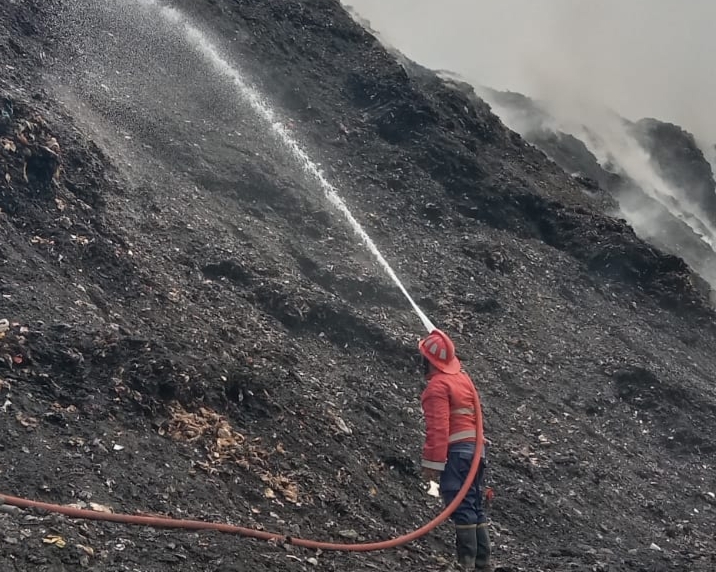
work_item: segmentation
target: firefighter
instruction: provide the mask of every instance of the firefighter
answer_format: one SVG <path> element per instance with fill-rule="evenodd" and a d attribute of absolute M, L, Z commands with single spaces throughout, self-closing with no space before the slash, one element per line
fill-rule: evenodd
<path fill-rule="evenodd" d="M 430 480 L 439 481 L 441 495 L 446 506 L 453 501 L 468 475 L 476 449 L 477 440 L 475 402 L 475 388 L 471 379 L 462 369 L 461 364 L 455 354 L 454 344 L 446 334 L 436 329 L 419 343 L 427 384 L 421 398 L 426 427 L 426 435 L 422 458 L 423 475 Z M 460 566 L 466 570 L 490 571 L 490 543 L 483 503 L 482 489 L 485 469 L 485 449 L 483 445 L 479 468 L 475 480 L 464 499 L 451 516 L 455 529 L 457 559 Z"/>

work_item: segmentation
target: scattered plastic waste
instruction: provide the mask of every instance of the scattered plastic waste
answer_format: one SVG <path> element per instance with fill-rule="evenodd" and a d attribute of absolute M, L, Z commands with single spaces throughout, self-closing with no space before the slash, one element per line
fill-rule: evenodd
<path fill-rule="evenodd" d="M 113 510 L 109 507 L 97 503 L 91 502 L 90 504 L 89 502 L 90 509 L 94 511 L 108 513 L 113 513 Z"/>
<path fill-rule="evenodd" d="M 437 498 L 440 496 L 439 489 L 439 484 L 436 482 L 431 480 L 429 484 L 429 487 L 427 493 L 429 496 Z"/>
<path fill-rule="evenodd" d="M 66 546 L 66 542 L 61 536 L 53 535 L 49 535 L 44 538 L 42 543 L 55 545 L 57 547 L 62 549 Z"/>

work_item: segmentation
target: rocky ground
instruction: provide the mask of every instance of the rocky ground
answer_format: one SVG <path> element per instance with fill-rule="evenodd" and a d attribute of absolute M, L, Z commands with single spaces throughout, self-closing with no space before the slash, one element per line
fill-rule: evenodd
<path fill-rule="evenodd" d="M 276 144 L 259 118 L 237 103 L 236 95 L 154 21 L 127 25 L 134 16 L 82 2 L 28 0 L 4 3 L 0 29 L 0 321 L 0 477 L 0 493 L 129 513 L 153 513 L 229 522 L 308 537 L 346 541 L 382 539 L 418 527 L 440 510 L 417 476 L 422 433 L 419 396 L 422 385 L 414 347 L 422 327 L 402 297 L 309 178 Z M 491 453 L 489 480 L 497 495 L 490 508 L 496 561 L 502 571 L 712 570 L 716 567 L 714 447 L 716 404 L 713 315 L 686 264 L 639 241 L 626 223 L 603 215 L 604 203 L 498 121 L 488 108 L 431 76 L 400 65 L 333 0 L 178 1 L 242 67 L 320 164 L 426 312 L 455 338 L 460 354 L 481 390 Z M 125 527 L 7 509 L 0 513 L 0 564 L 3 570 L 446 570 L 453 545 L 449 525 L 404 548 L 373 554 L 314 553 L 234 537 Z"/>

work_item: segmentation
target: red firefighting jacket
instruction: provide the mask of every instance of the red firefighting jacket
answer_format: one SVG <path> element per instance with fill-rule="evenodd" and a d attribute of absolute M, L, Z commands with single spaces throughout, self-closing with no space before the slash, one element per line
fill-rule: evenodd
<path fill-rule="evenodd" d="M 437 372 L 429 377 L 428 384 L 422 394 L 421 399 L 426 426 L 426 436 L 422 458 L 422 466 L 440 471 L 444 469 L 447 458 L 449 445 L 454 443 L 476 441 L 475 389 L 472 381 L 466 373 L 448 374 Z"/>

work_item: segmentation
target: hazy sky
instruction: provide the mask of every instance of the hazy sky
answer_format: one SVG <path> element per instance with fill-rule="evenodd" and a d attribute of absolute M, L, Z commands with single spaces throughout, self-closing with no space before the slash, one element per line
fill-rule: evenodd
<path fill-rule="evenodd" d="M 500 89 L 511 89 L 544 98 L 558 97 L 562 100 L 589 99 L 607 104 L 632 119 L 651 116 L 680 123 L 702 138 L 716 144 L 716 0 L 344 0 L 345 4 L 353 6 L 390 43 L 413 59 L 430 67 L 451 69 L 472 81 Z"/>

